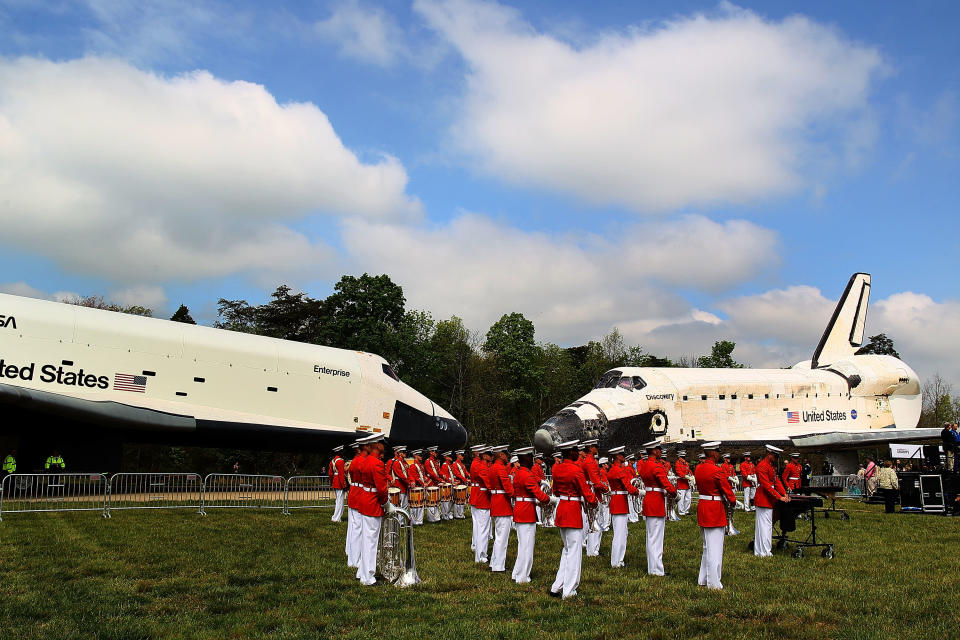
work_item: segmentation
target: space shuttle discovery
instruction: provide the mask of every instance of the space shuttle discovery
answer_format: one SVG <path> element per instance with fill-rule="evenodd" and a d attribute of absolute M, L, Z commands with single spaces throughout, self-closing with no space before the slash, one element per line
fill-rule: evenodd
<path fill-rule="evenodd" d="M 917 429 L 922 403 L 920 382 L 914 371 L 899 359 L 884 355 L 856 355 L 863 342 L 871 282 L 870 274 L 857 273 L 852 276 L 811 359 L 787 369 L 636 368 L 623 366 L 605 373 L 594 389 L 550 418 L 536 431 L 534 441 L 539 450 L 548 451 L 561 441 L 577 438 L 599 438 L 605 448 L 623 444 L 635 448 L 656 437 L 675 443 L 719 440 L 729 444 L 767 443 L 828 451 L 856 448 L 901 441 L 938 441 L 939 429 Z"/>
<path fill-rule="evenodd" d="M 0 405 L 4 410 L 0 433 L 53 446 L 61 440 L 125 442 L 151 442 L 231 448 L 319 451 L 373 432 L 386 434 L 393 443 L 458 447 L 466 443 L 466 430 L 452 415 L 400 380 L 383 357 L 368 353 L 332 348 L 10 295 L 0 294 Z"/>

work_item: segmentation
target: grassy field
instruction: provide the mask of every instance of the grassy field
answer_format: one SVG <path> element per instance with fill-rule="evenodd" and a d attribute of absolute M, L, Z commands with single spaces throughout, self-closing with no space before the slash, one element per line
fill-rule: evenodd
<path fill-rule="evenodd" d="M 521 586 L 472 562 L 469 520 L 423 526 L 416 530 L 417 567 L 424 584 L 406 591 L 387 585 L 361 588 L 345 565 L 343 546 L 345 524 L 329 523 L 330 511 L 300 511 L 288 517 L 275 512 L 213 512 L 205 518 L 190 512 L 118 512 L 108 521 L 95 514 L 20 514 L 7 516 L 0 525 L 0 629 L 5 638 L 416 638 L 723 638 L 956 638 L 960 633 L 960 614 L 957 609 L 960 568 L 960 519 L 911 515 L 884 515 L 880 507 L 852 504 L 852 521 L 818 520 L 824 538 L 836 544 L 836 558 L 828 561 L 813 551 L 800 560 L 783 554 L 763 561 L 744 551 L 753 534 L 752 515 L 738 513 L 739 538 L 727 538 L 722 593 L 696 587 L 701 543 L 694 517 L 667 524 L 665 558 L 668 578 L 646 577 L 642 524 L 631 526 L 626 569 L 609 568 L 609 534 L 605 534 L 600 558 L 585 559 L 579 598 L 565 602 L 546 596 L 559 559 L 560 545 L 556 531 L 539 529 L 532 584 Z M 508 567 L 517 546 L 512 539 Z"/>

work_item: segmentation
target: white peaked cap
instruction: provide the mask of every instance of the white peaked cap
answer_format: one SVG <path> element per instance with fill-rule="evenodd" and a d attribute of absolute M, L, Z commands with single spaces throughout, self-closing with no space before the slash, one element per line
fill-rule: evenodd
<path fill-rule="evenodd" d="M 777 453 L 782 453 L 783 449 L 777 447 L 766 443 L 765 447 L 767 451 Z"/>
<path fill-rule="evenodd" d="M 608 450 L 608 454 L 613 455 L 620 454 L 624 453 L 625 450 L 625 446 L 617 446 L 619 447 L 615 447 Z"/>
<path fill-rule="evenodd" d="M 458 455 L 462 455 L 465 454 L 465 450 L 461 449 L 460 450 L 456 450 L 454 453 Z"/>
<path fill-rule="evenodd" d="M 427 451 L 436 452 L 438 449 L 438 445 L 434 445 L 426 448 Z"/>
<path fill-rule="evenodd" d="M 579 445 L 579 440 L 572 440 L 565 442 L 561 443 L 556 447 L 560 450 L 570 450 L 575 448 Z"/>
<path fill-rule="evenodd" d="M 643 448 L 647 450 L 651 450 L 655 448 L 660 448 L 662 445 L 662 440 L 657 439 L 644 444 Z"/>
<path fill-rule="evenodd" d="M 684 450 L 679 450 L 676 454 L 680 457 L 685 457 L 686 455 L 686 451 Z"/>
<path fill-rule="evenodd" d="M 722 456 L 724 458 L 729 458 L 731 457 L 730 453 L 723 453 Z"/>
<path fill-rule="evenodd" d="M 530 447 L 525 447 L 514 450 L 513 453 L 515 456 L 523 455 L 533 454 L 533 446 L 528 446 Z"/>
<path fill-rule="evenodd" d="M 556 458 L 560 458 L 563 456 L 562 455 L 561 451 L 557 450 L 552 453 L 552 457 Z"/>
<path fill-rule="evenodd" d="M 608 462 L 608 458 L 606 457 L 600 457 L 598 461 L 599 464 L 603 464 Z"/>
<path fill-rule="evenodd" d="M 451 451 L 446 451 L 441 454 L 445 457 L 453 457 L 453 452 Z"/>
<path fill-rule="evenodd" d="M 421 456 L 421 458 L 423 454 L 423 450 L 422 449 L 412 450 L 411 454 L 417 456 Z"/>
<path fill-rule="evenodd" d="M 407 450 L 407 449 L 406 445 L 398 445 L 393 447 L 394 451 L 397 452 L 403 452 Z"/>
<path fill-rule="evenodd" d="M 750 456 L 752 455 L 751 452 L 747 451 L 742 454 L 744 456 Z"/>
<path fill-rule="evenodd" d="M 587 440 L 582 440 L 579 445 L 582 449 L 583 448 L 590 446 L 594 446 L 598 445 L 598 439 L 589 439 Z"/>
<path fill-rule="evenodd" d="M 477 453 L 481 452 L 486 449 L 486 445 L 484 444 L 478 444 L 470 447 L 471 452 Z"/>
<path fill-rule="evenodd" d="M 705 458 L 705 454 L 704 453 L 701 453 L 697 455 L 699 459 L 703 459 Z"/>
<path fill-rule="evenodd" d="M 509 445 L 499 445 L 493 446 L 488 448 L 488 452 L 493 453 L 505 452 L 509 449 Z"/>
<path fill-rule="evenodd" d="M 800 454 L 797 452 L 795 452 L 790 454 L 790 457 L 799 457 Z"/>
<path fill-rule="evenodd" d="M 336 452 L 340 452 L 343 451 L 344 447 L 344 445 L 340 445 L 338 446 L 333 448 L 332 451 Z"/>
<path fill-rule="evenodd" d="M 509 461 L 512 465 L 512 463 L 516 463 L 519 461 L 517 456 L 515 455 L 511 457 Z"/>
<path fill-rule="evenodd" d="M 704 443 L 701 447 L 704 451 L 713 450 L 718 450 L 721 445 L 721 441 L 711 441 L 713 442 Z"/>

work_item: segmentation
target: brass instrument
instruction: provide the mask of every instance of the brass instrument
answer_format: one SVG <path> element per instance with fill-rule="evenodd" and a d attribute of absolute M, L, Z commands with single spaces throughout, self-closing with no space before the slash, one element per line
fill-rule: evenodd
<path fill-rule="evenodd" d="M 584 508 L 587 519 L 587 533 L 590 534 L 603 532 L 598 519 L 600 503 L 598 501 L 595 505 L 591 505 L 588 503 L 584 502 Z"/>
<path fill-rule="evenodd" d="M 731 503 L 724 492 L 721 490 L 720 495 L 724 508 L 728 523 L 725 529 L 725 535 L 730 536 L 739 535 L 740 533 L 734 525 L 734 516 L 736 507 L 739 501 Z"/>
<path fill-rule="evenodd" d="M 347 461 L 344 466 L 345 475 L 348 486 L 353 484 L 351 479 L 350 470 L 351 465 L 353 461 Z"/>
<path fill-rule="evenodd" d="M 677 510 L 678 494 L 666 492 L 665 500 L 666 510 L 666 519 L 670 521 L 679 521 L 680 519 Z M 677 476 L 671 472 L 668 476 L 668 480 L 675 485 L 677 480 Z"/>
<path fill-rule="evenodd" d="M 638 516 L 642 514 L 642 501 L 646 492 L 642 479 L 638 476 L 631 479 L 631 483 L 639 490 L 639 494 L 629 494 L 629 497 L 633 503 L 634 510 Z"/>
<path fill-rule="evenodd" d="M 556 508 L 560 501 L 559 497 L 551 495 L 549 502 L 541 507 L 542 519 L 542 526 L 546 528 L 555 528 L 555 520 Z"/>
<path fill-rule="evenodd" d="M 696 484 L 695 477 L 693 474 L 689 474 L 684 478 L 687 480 L 691 490 L 696 490 Z"/>
<path fill-rule="evenodd" d="M 412 520 L 408 512 L 402 509 L 389 507 L 382 519 L 377 558 L 377 570 L 385 580 L 399 587 L 407 587 L 421 582 L 416 570 Z M 406 521 L 404 525 L 402 518 Z"/>

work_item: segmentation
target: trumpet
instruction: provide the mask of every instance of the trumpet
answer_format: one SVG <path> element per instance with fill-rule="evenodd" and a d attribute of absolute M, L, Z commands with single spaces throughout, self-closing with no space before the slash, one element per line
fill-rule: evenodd
<path fill-rule="evenodd" d="M 381 525 L 377 557 L 377 569 L 381 576 L 390 583 L 400 587 L 407 587 L 421 582 L 416 570 L 412 520 L 408 512 L 402 509 L 397 508 L 388 503 Z"/>

